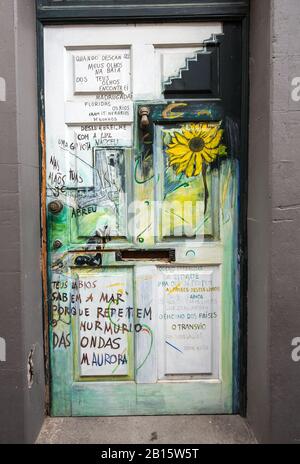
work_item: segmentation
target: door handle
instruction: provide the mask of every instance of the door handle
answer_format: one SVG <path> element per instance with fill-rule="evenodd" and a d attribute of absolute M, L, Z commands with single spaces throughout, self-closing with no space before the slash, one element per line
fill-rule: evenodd
<path fill-rule="evenodd" d="M 150 115 L 150 109 L 147 107 L 142 107 L 139 109 L 140 123 L 140 128 L 143 130 L 145 130 L 149 125 L 150 124 L 148 116 Z"/>

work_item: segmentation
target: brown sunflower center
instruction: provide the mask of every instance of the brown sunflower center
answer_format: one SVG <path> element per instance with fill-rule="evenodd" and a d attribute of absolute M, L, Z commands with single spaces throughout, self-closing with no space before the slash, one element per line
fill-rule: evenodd
<path fill-rule="evenodd" d="M 198 152 L 202 151 L 205 146 L 205 142 L 204 141 L 201 137 L 195 137 L 190 140 L 189 145 L 190 150 L 194 152 Z"/>

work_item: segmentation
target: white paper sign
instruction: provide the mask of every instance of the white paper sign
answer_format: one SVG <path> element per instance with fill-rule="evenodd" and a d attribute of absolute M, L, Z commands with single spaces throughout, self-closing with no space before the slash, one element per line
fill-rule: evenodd
<path fill-rule="evenodd" d="M 163 364 L 161 371 L 163 375 L 184 375 L 211 374 L 213 369 L 212 363 L 213 355 L 214 329 L 215 325 L 218 321 L 219 314 L 216 295 L 220 293 L 220 289 L 214 285 L 214 272 L 199 267 L 187 268 L 179 267 L 177 268 L 162 268 L 158 284 L 159 294 L 159 324 L 163 325 L 161 330 L 164 355 Z"/>
<path fill-rule="evenodd" d="M 129 338 L 132 334 L 133 312 L 132 289 L 128 288 L 126 273 L 103 273 L 99 276 L 91 275 L 85 276 L 81 275 L 79 292 L 81 313 L 79 319 L 79 356 L 80 372 L 82 376 L 121 376 L 128 375 L 129 371 L 130 354 L 129 347 Z"/>
<path fill-rule="evenodd" d="M 78 153 L 86 152 L 91 150 L 96 147 L 130 147 L 132 144 L 132 127 L 128 124 L 111 124 L 101 125 L 85 125 L 74 128 L 75 141 Z"/>
<path fill-rule="evenodd" d="M 92 100 L 71 102 L 65 102 L 65 120 L 66 124 L 102 123 L 129 123 L 133 122 L 133 101 L 117 99 L 117 100 L 108 99 L 102 100 L 96 99 Z"/>
<path fill-rule="evenodd" d="M 98 50 L 94 52 L 78 53 L 74 55 L 74 85 L 75 93 L 93 93 L 97 92 L 104 93 L 121 93 L 128 94 L 130 91 L 130 49 L 112 49 L 110 50 Z"/>

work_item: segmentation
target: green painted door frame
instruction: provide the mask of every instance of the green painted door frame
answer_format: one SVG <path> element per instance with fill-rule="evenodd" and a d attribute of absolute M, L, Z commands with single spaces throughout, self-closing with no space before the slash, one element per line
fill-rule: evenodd
<path fill-rule="evenodd" d="M 48 239 L 45 218 L 46 214 L 45 193 L 45 163 L 46 159 L 44 123 L 45 119 L 44 97 L 45 93 L 44 84 L 44 54 L 43 33 L 45 25 L 58 24 L 113 23 L 156 21 L 171 21 L 180 14 L 181 21 L 210 20 L 223 21 L 225 31 L 231 31 L 231 40 L 239 42 L 239 51 L 233 60 L 237 60 L 235 64 L 239 67 L 239 72 L 231 72 L 223 82 L 223 90 L 225 113 L 231 103 L 232 93 L 227 93 L 229 86 L 236 86 L 240 95 L 237 105 L 227 113 L 233 120 L 237 115 L 240 122 L 239 161 L 239 175 L 240 189 L 237 207 L 238 211 L 238 241 L 237 245 L 239 265 L 239 278 L 238 295 L 240 311 L 233 323 L 233 336 L 237 342 L 238 349 L 233 353 L 233 367 L 234 377 L 232 412 L 245 414 L 246 408 L 246 282 L 247 268 L 246 241 L 247 179 L 247 132 L 248 110 L 248 2 L 222 2 L 222 6 L 216 2 L 195 2 L 188 8 L 182 5 L 180 1 L 175 6 L 169 6 L 165 3 L 163 8 L 155 1 L 152 6 L 140 6 L 132 10 L 123 7 L 121 3 L 118 8 L 106 4 L 105 10 L 100 2 L 62 2 L 57 6 L 58 2 L 44 1 L 38 1 L 37 16 L 39 63 L 39 99 L 40 121 L 40 138 L 42 202 L 42 241 L 44 261 L 45 339 L 45 352 L 47 373 L 50 375 L 48 362 L 51 343 L 48 334 L 49 310 L 46 268 L 47 268 L 46 248 Z M 79 415 L 83 400 L 86 404 L 85 415 L 105 415 L 105 410 L 95 410 L 93 402 L 88 402 L 92 395 L 97 395 L 91 382 L 89 389 L 83 392 L 81 385 L 72 394 L 74 398 L 73 415 Z M 120 399 L 130 398 L 125 391 L 135 387 L 120 383 L 115 391 L 125 414 L 137 413 L 142 414 L 147 414 L 147 403 L 141 400 L 139 412 L 129 404 L 124 405 Z M 197 413 L 197 408 L 189 412 L 188 407 L 176 408 L 173 400 L 163 413 Z M 142 399 L 144 395 L 156 395 L 149 385 L 139 386 Z M 111 398 L 109 392 L 111 387 L 107 384 L 107 395 L 103 392 L 106 399 L 113 409 L 116 400 Z M 204 407 L 199 397 L 199 412 L 206 412 Z M 228 53 L 233 44 L 225 41 L 224 51 L 227 47 Z M 157 409 L 155 413 L 159 412 L 161 402 L 158 397 Z M 174 398 L 181 395 L 180 391 L 174 390 Z M 119 406 L 114 414 L 121 414 Z M 71 414 L 66 404 L 66 415 Z M 225 67 L 225 61 L 220 63 Z M 66 358 L 66 365 L 70 362 Z M 209 395 L 214 394 L 212 389 Z M 64 415 L 60 409 L 59 414 Z M 164 395 L 163 390 L 159 395 Z M 170 391 L 174 388 L 169 386 Z"/>

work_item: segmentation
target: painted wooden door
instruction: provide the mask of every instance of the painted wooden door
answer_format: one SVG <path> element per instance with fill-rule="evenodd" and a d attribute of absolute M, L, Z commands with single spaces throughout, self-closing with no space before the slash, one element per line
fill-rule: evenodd
<path fill-rule="evenodd" d="M 45 71 L 45 138 L 46 168 L 43 173 L 46 185 L 48 248 L 48 286 L 51 395 L 52 415 L 113 415 L 231 413 L 235 407 L 235 373 L 237 356 L 238 286 L 238 211 L 239 179 L 240 66 L 239 31 L 232 26 L 219 23 L 152 24 L 46 27 L 44 35 Z"/>

